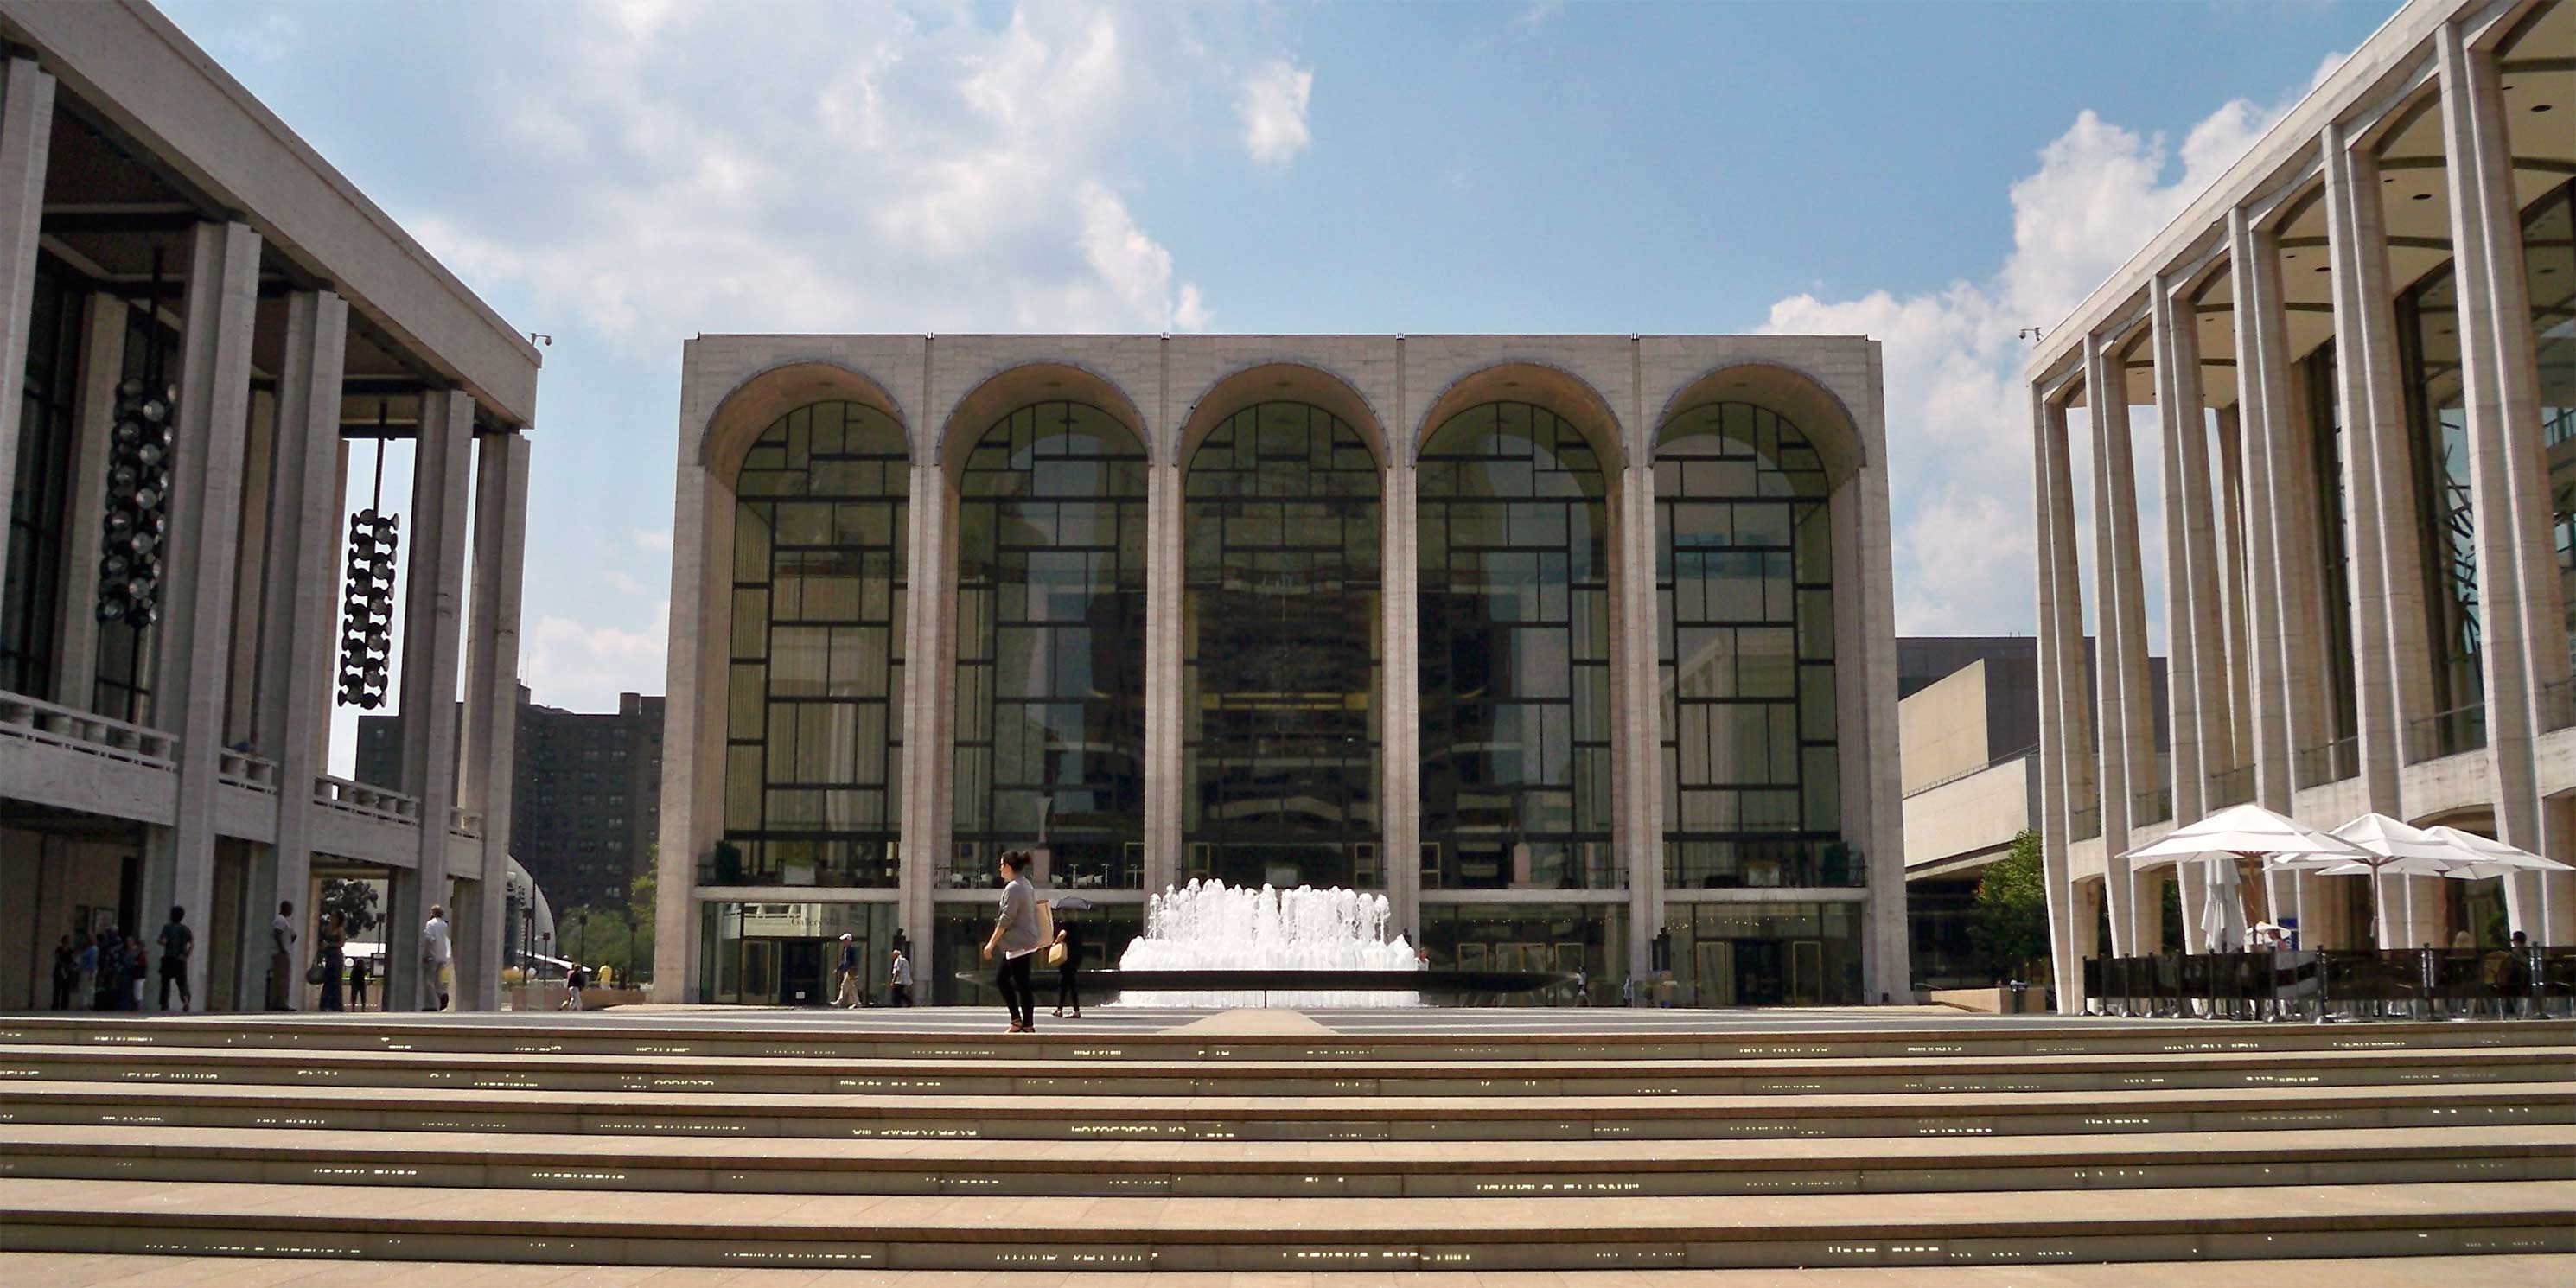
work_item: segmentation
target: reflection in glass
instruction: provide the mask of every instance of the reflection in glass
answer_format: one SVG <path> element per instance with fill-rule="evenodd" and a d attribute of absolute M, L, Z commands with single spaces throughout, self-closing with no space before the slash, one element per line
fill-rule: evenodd
<path fill-rule="evenodd" d="M 2535 332 L 2542 439 L 2548 462 L 2553 546 L 2560 573 L 2566 647 L 2576 657 L 2576 180 L 2571 180 L 2526 211 L 2523 231 L 2527 278 Z M 2567 718 L 2562 708 L 2555 718 Z"/>
<path fill-rule="evenodd" d="M 934 906 L 931 951 L 926 957 L 916 949 L 913 954 L 916 977 L 915 1000 L 923 1004 L 946 1005 L 998 1005 L 1000 996 L 988 983 L 994 965 L 981 959 L 981 947 L 993 928 L 999 895 L 998 882 L 981 901 L 965 902 L 948 895 Z M 1079 924 L 1084 969 L 1115 968 L 1130 941 L 1143 933 L 1144 906 L 1140 903 L 1105 903 L 1084 912 L 1058 914 L 1058 920 Z M 1056 980 L 1054 971 L 1040 967 L 1035 980 L 1042 1003 L 1053 999 Z M 1112 999 L 1086 991 L 1085 1002 L 1100 1005 Z M 1050 891 L 1041 890 L 1040 899 L 1052 898 Z"/>
<path fill-rule="evenodd" d="M 1236 885 L 1383 886 L 1377 858 L 1380 480 L 1378 460 L 1352 428 L 1318 407 L 1276 401 L 1241 411 L 1214 429 L 1190 458 L 1185 485 L 1184 679 L 1185 877 L 1213 875 Z"/>
<path fill-rule="evenodd" d="M 2476 586 L 2476 552 L 2455 279 L 2448 263 L 2400 297 L 2400 339 L 2407 361 L 2407 400 L 2416 446 L 2414 454 L 2436 707 L 2448 713 L 2482 703 L 2481 618 Z"/>
<path fill-rule="evenodd" d="M 895 903 L 754 903 L 711 901 L 700 904 L 700 1001 L 762 1005 L 824 1005 L 833 994 L 840 951 L 839 935 L 850 933 L 860 967 L 859 996 L 878 1005 L 886 1001 L 892 950 L 899 937 Z"/>
<path fill-rule="evenodd" d="M 1667 883 L 1691 887 L 1846 885 L 1861 883 L 1866 872 L 1841 843 L 1838 760 L 1835 740 L 1833 554 L 1827 479 L 1816 450 L 1793 423 L 1750 404 L 1718 403 L 1683 411 L 1665 427 L 1655 461 L 1657 628 Z"/>
<path fill-rule="evenodd" d="M 1581 996 L 1593 1004 L 1610 1004 L 1620 999 L 1628 967 L 1626 906 L 1619 904 L 1517 903 L 1427 903 L 1421 907 L 1421 947 L 1430 954 L 1433 969 L 1530 971 L 1582 976 Z M 1505 995 L 1497 999 L 1506 1004 L 1537 1005 L 1577 1004 L 1576 985 L 1569 983 L 1537 992 Z"/>
<path fill-rule="evenodd" d="M 724 838 L 740 851 L 740 870 L 717 877 L 725 883 L 890 887 L 898 885 L 902 727 L 901 716 L 909 452 L 901 429 L 880 411 L 851 402 L 821 402 L 789 412 L 765 430 L 746 455 L 738 476 L 725 775 Z"/>
<path fill-rule="evenodd" d="M 1423 884 L 1427 888 L 1616 888 L 1626 879 L 1611 853 L 1608 597 L 1609 553 L 1605 479 L 1593 449 L 1577 428 L 1542 407 L 1496 402 L 1461 411 L 1432 434 L 1419 459 L 1417 475 L 1421 712 Z"/>
<path fill-rule="evenodd" d="M 1860 934 L 1864 904 L 1859 902 L 1691 903 L 1674 900 L 1665 905 L 1665 924 L 1656 955 L 1668 960 L 1677 1005 L 1710 1007 L 1744 1005 L 1849 1005 L 1862 1003 Z"/>
<path fill-rule="evenodd" d="M 1135 433 L 1099 407 L 1050 401 L 1021 409 L 997 421 L 971 449 L 959 478 L 954 843 L 942 884 L 980 887 L 991 882 L 993 858 L 1003 848 L 1035 848 L 1058 886 L 1134 888 L 1141 879 L 1142 772 L 1147 483 L 1145 453 Z"/>

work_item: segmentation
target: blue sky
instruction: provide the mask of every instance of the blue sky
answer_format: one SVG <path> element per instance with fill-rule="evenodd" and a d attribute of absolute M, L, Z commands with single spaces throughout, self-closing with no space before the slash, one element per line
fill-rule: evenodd
<path fill-rule="evenodd" d="M 2015 413 L 2016 327 L 2055 321 L 2394 9 L 2391 0 L 2187 3 L 1159 4 L 339 4 L 164 0 L 180 26 L 515 324 L 554 335 L 541 384 L 522 668 L 541 702 L 600 710 L 622 689 L 660 691 L 680 343 L 699 330 L 1860 331 L 1887 342 L 1901 629 L 1913 634 L 2026 631 L 2031 620 L 2026 427 Z"/>

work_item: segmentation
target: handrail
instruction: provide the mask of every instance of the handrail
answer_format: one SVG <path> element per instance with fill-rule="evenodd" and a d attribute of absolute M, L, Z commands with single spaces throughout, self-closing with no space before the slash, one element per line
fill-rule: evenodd
<path fill-rule="evenodd" d="M 324 807 L 412 826 L 418 826 L 420 804 L 417 798 L 368 784 L 326 775 L 316 775 L 314 790 L 316 803 Z"/>
<path fill-rule="evenodd" d="M 2035 755 L 2040 748 L 2035 744 L 2016 751 L 1992 758 L 1983 764 L 1958 771 L 1902 795 L 1908 799 L 1985 772 L 2009 763 L 2029 758 Z"/>
<path fill-rule="evenodd" d="M 2315 787 L 2357 777 L 2359 773 L 2357 736 L 2348 736 L 2322 744 L 2299 749 L 2292 759 L 2296 784 L 2299 788 Z"/>
<path fill-rule="evenodd" d="M 2405 758 L 2409 765 L 2484 748 L 2488 744 L 2484 703 L 2480 700 L 2410 721 Z"/>
<path fill-rule="evenodd" d="M 2211 773 L 2208 778 L 2207 805 L 2212 809 L 2252 802 L 2255 790 L 2254 767 L 2247 765 Z"/>
<path fill-rule="evenodd" d="M 0 691 L 0 735 L 14 736 L 100 756 L 159 767 L 175 766 L 179 741 L 174 734 L 13 693 Z"/>
<path fill-rule="evenodd" d="M 2541 729 L 2545 732 L 2566 728 L 2576 724 L 2576 680 L 2561 680 L 2542 685 L 2540 705 Z"/>
<path fill-rule="evenodd" d="M 480 839 L 483 830 L 484 816 L 481 812 L 460 807 L 451 807 L 449 814 L 449 830 L 453 834 Z"/>
<path fill-rule="evenodd" d="M 265 794 L 276 794 L 279 783 L 279 767 L 277 762 L 227 747 L 218 753 L 218 777 L 220 781 Z"/>

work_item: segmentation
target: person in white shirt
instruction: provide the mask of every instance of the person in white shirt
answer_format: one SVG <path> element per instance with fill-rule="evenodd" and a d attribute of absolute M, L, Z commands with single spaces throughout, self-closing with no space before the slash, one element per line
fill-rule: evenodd
<path fill-rule="evenodd" d="M 271 924 L 272 951 L 266 1001 L 267 1010 L 284 1011 L 290 1009 L 291 990 L 297 977 L 294 962 L 294 950 L 300 931 L 292 915 L 292 902 L 280 902 L 278 913 Z"/>
<path fill-rule="evenodd" d="M 422 932 L 421 949 L 424 991 L 434 993 L 437 999 L 436 1005 L 424 1009 L 444 1011 L 449 1005 L 449 982 L 447 973 L 451 957 L 450 931 L 442 906 L 433 905 Z"/>
<path fill-rule="evenodd" d="M 912 1005 L 911 993 L 912 973 L 908 958 L 902 949 L 893 949 L 889 979 L 890 986 L 889 1006 L 907 1007 Z"/>

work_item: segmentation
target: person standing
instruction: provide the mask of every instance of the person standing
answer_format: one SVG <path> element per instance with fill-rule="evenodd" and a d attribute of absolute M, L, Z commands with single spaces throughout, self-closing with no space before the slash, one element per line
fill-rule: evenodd
<path fill-rule="evenodd" d="M 97 931 L 94 938 L 95 966 L 92 978 L 93 990 L 93 1009 L 101 1011 L 121 1010 L 120 998 L 124 991 L 124 935 L 111 926 Z"/>
<path fill-rule="evenodd" d="M 77 944 L 76 964 L 78 979 L 77 996 L 88 1000 L 87 1004 L 94 1004 L 96 991 L 95 978 L 99 963 L 96 940 L 93 934 L 76 931 L 72 938 Z"/>
<path fill-rule="evenodd" d="M 422 990 L 436 997 L 436 1004 L 425 1008 L 434 1011 L 445 1011 L 449 1004 L 449 984 L 447 974 L 452 952 L 449 924 L 445 918 L 443 906 L 433 905 L 422 932 L 421 944 Z"/>
<path fill-rule="evenodd" d="M 981 953 L 986 960 L 992 960 L 998 950 L 1003 955 L 996 981 L 1012 1018 L 1008 1033 L 1034 1033 L 1034 994 L 1031 979 L 1032 958 L 1045 944 L 1040 935 L 1034 891 L 1024 874 L 1028 858 L 1019 851 L 1006 851 L 998 858 L 997 874 L 1004 882 L 995 925 Z"/>
<path fill-rule="evenodd" d="M 72 995 L 79 978 L 79 953 L 72 936 L 66 933 L 61 938 L 54 952 L 51 973 L 51 1009 L 58 1011 L 70 1009 Z"/>
<path fill-rule="evenodd" d="M 858 989 L 859 957 L 852 932 L 844 932 L 840 937 L 840 949 L 836 974 L 836 990 L 833 1005 L 855 1009 L 859 1007 Z"/>
<path fill-rule="evenodd" d="M 346 962 L 345 950 L 346 934 L 342 917 L 336 911 L 325 914 L 317 935 L 317 962 L 322 971 L 319 1009 L 326 1012 L 339 1012 L 343 1010 L 342 980 Z"/>
<path fill-rule="evenodd" d="M 895 948 L 892 953 L 889 975 L 889 1006 L 908 1007 L 912 1005 L 911 992 L 911 967 L 907 956 L 901 948 Z"/>
<path fill-rule="evenodd" d="M 1075 1020 L 1081 1017 L 1077 974 L 1080 963 L 1081 938 L 1077 923 L 1067 920 L 1059 923 L 1054 943 L 1064 950 L 1060 961 L 1056 1005 L 1053 1013 L 1056 1018 L 1065 1018 L 1065 1008 L 1070 1006 Z"/>
<path fill-rule="evenodd" d="M 182 1012 L 188 1010 L 192 1003 L 187 975 L 193 947 L 193 932 L 184 925 L 185 909 L 174 905 L 170 910 L 170 919 L 159 932 L 160 957 L 160 1009 L 168 1012 L 170 995 L 174 982 L 179 992 Z"/>
<path fill-rule="evenodd" d="M 294 961 L 295 944 L 301 935 L 293 918 L 293 903 L 282 901 L 270 927 L 271 943 L 271 960 L 265 1004 L 267 1009 L 273 1011 L 290 1011 L 291 990 L 297 977 Z"/>
<path fill-rule="evenodd" d="M 360 1011 L 367 1009 L 367 992 L 371 968 L 371 957 L 360 955 L 350 958 L 348 974 L 348 1004 L 350 1009 Z"/>
<path fill-rule="evenodd" d="M 126 985 L 122 1002 L 122 1009 L 135 1012 L 141 1012 L 146 981 L 150 973 L 150 960 L 146 946 L 139 937 L 129 937 L 125 943 L 123 953 Z"/>
<path fill-rule="evenodd" d="M 583 991 L 588 982 L 584 968 L 577 962 L 568 968 L 566 978 L 567 996 L 565 1001 L 558 1006 L 559 1010 L 581 1011 L 585 1009 L 583 997 Z"/>

